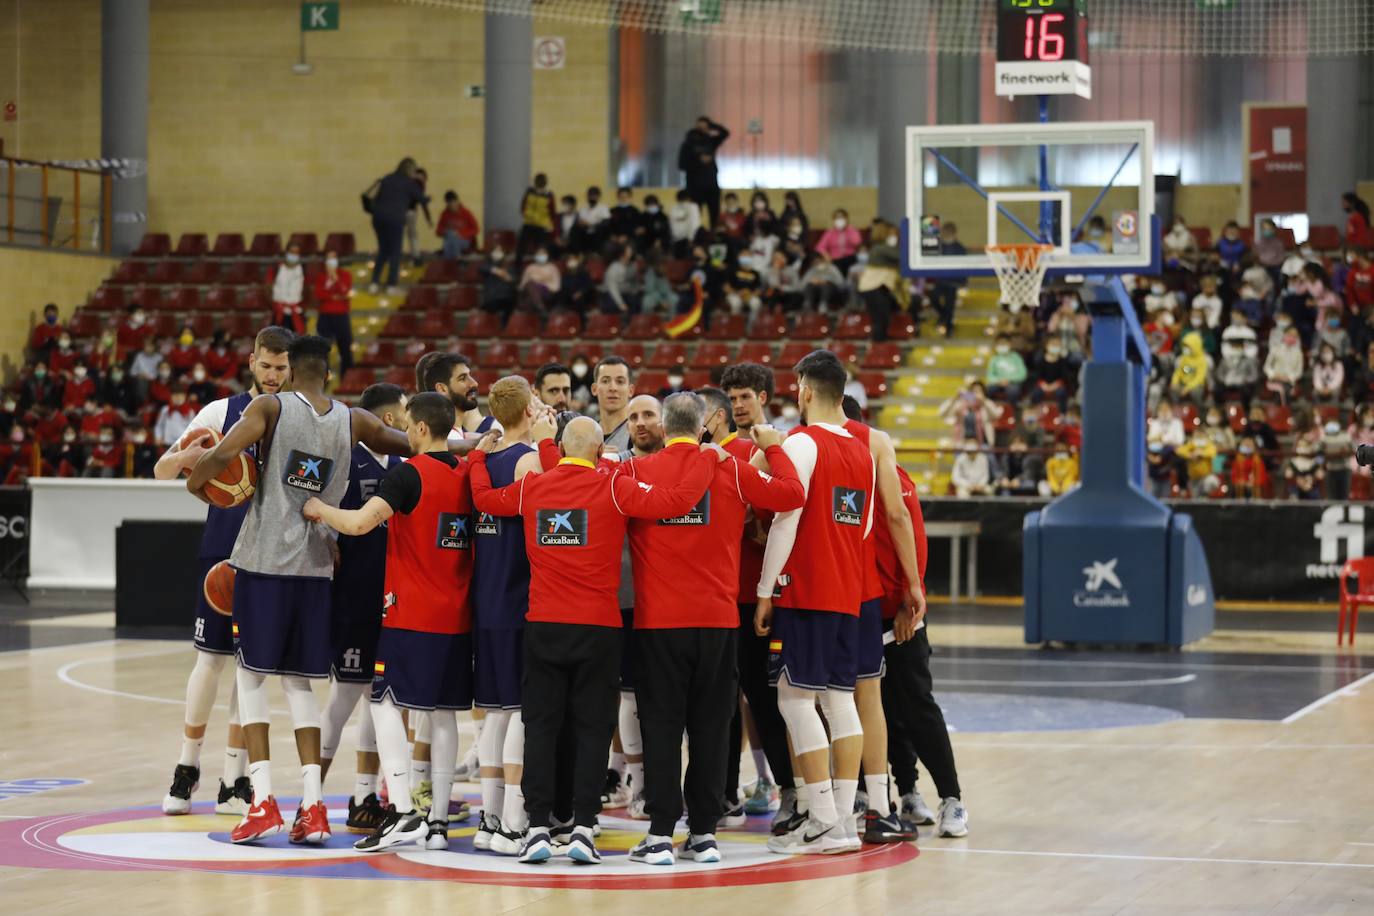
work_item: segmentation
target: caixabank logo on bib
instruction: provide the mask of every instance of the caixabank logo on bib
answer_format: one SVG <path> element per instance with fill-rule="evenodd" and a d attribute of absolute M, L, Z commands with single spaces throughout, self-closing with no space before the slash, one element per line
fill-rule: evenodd
<path fill-rule="evenodd" d="M 1129 596 L 1116 569 L 1119 558 L 1094 561 L 1082 570 L 1085 580 L 1084 588 L 1075 592 L 1073 596 L 1074 606 L 1086 608 L 1126 608 L 1131 606 Z"/>
<path fill-rule="evenodd" d="M 1324 509 L 1320 519 L 1312 528 L 1313 536 L 1319 547 L 1319 562 L 1307 564 L 1305 570 L 1307 579 L 1334 579 L 1339 577 L 1340 571 L 1345 561 L 1365 556 L 1365 509 L 1361 506 L 1332 505 Z"/>

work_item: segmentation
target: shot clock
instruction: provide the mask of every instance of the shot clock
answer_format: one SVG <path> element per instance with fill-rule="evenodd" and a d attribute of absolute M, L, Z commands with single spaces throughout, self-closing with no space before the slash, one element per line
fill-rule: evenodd
<path fill-rule="evenodd" d="M 1087 21 L 1086 0 L 997 0 L 997 61 L 995 73 L 996 94 L 1004 96 L 1070 94 L 1091 98 L 1091 73 L 1088 62 Z"/>

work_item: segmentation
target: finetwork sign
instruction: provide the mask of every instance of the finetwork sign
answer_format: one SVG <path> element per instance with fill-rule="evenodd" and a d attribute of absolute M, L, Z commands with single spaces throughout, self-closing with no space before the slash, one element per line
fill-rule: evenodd
<path fill-rule="evenodd" d="M 1365 510 L 1363 506 L 1332 505 L 1324 509 L 1320 521 L 1313 526 L 1313 535 L 1319 544 L 1319 563 L 1306 565 L 1306 576 L 1310 579 L 1333 579 L 1339 577 L 1341 568 L 1346 560 L 1363 557 L 1365 544 Z"/>
<path fill-rule="evenodd" d="M 1116 570 L 1119 557 L 1104 561 L 1096 561 L 1081 570 L 1085 578 L 1084 588 L 1074 593 L 1073 602 L 1076 607 L 1087 608 L 1123 608 L 1131 606 L 1128 594 Z"/>

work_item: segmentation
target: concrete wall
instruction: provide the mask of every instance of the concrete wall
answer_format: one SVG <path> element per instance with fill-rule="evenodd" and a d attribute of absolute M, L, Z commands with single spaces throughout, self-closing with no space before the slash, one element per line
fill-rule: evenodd
<path fill-rule="evenodd" d="M 14 247 L 0 246 L 0 367 L 7 378 L 11 361 L 19 359 L 35 321 L 41 320 L 43 306 L 49 302 L 57 303 L 63 320 L 69 318 L 76 306 L 84 304 L 90 294 L 117 266 L 117 259 Z"/>

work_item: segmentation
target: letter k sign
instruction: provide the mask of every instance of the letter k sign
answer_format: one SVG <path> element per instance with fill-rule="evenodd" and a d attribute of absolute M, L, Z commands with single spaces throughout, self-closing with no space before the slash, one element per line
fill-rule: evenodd
<path fill-rule="evenodd" d="M 301 31 L 318 31 L 337 30 L 339 26 L 339 2 L 304 2 L 301 6 Z"/>

